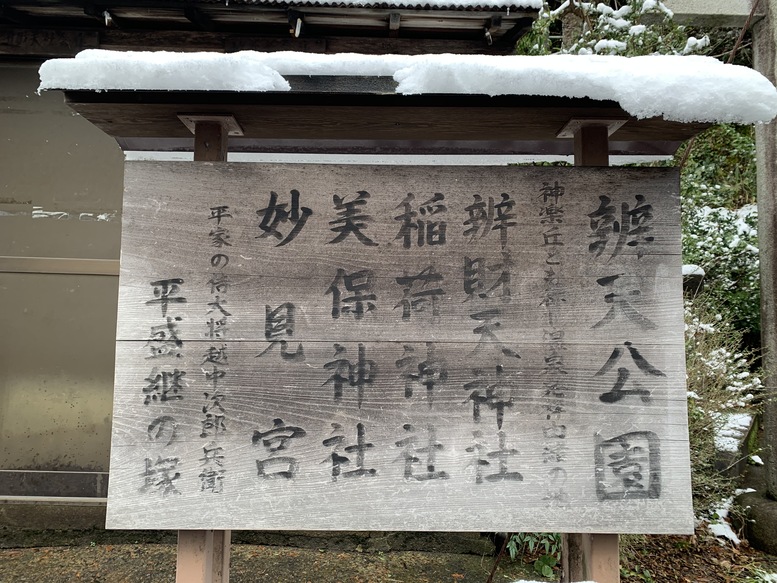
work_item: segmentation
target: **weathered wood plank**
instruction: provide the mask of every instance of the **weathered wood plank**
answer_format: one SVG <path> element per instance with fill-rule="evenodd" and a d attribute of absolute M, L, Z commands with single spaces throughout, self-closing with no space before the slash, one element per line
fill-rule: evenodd
<path fill-rule="evenodd" d="M 117 449 L 120 455 L 112 467 L 112 479 L 131 494 L 111 499 L 107 521 L 111 527 L 134 528 L 153 522 L 160 528 L 193 528 L 206 522 L 216 528 L 259 529 L 343 530 L 348 528 L 414 530 L 487 530 L 566 531 L 575 529 L 597 532 L 687 532 L 693 529 L 688 519 L 678 515 L 676 509 L 687 502 L 676 477 L 685 473 L 683 455 L 685 440 L 666 437 L 660 440 L 660 492 L 654 492 L 657 498 L 629 499 L 616 489 L 607 490 L 607 480 L 619 481 L 604 464 L 602 496 L 613 495 L 611 499 L 598 498 L 596 465 L 597 434 L 573 430 L 566 435 L 570 445 L 565 454 L 575 462 L 566 463 L 564 475 L 543 462 L 542 451 L 532 451 L 533 444 L 506 432 L 505 450 L 517 450 L 506 458 L 509 472 L 520 472 L 522 479 L 487 480 L 499 472 L 499 464 L 486 454 L 501 450 L 497 431 L 484 431 L 481 436 L 452 438 L 436 426 L 434 471 L 447 473 L 447 478 L 415 480 L 427 476 L 428 455 L 419 452 L 420 464 L 413 463 L 411 478 L 405 478 L 405 445 L 396 445 L 409 437 L 418 436 L 418 450 L 428 446 L 431 432 L 422 419 L 405 421 L 415 428 L 412 435 L 400 423 L 376 438 L 371 421 L 343 418 L 340 429 L 307 433 L 275 457 L 293 457 L 298 464 L 294 479 L 260 477 L 257 463 L 270 459 L 267 448 L 252 443 L 252 432 L 219 453 L 226 471 L 221 477 L 221 492 L 201 491 L 203 460 L 209 455 L 200 444 L 172 444 L 160 455 L 159 450 L 145 445 Z M 363 443 L 367 448 L 360 467 L 355 453 L 339 451 L 350 463 L 341 462 L 341 474 L 333 481 L 331 438 L 343 435 L 342 446 L 353 447 L 359 443 L 359 422 L 364 426 Z M 167 497 L 158 492 L 164 475 L 160 456 L 179 477 L 172 481 Z M 597 432 L 605 441 L 624 434 L 623 427 L 607 426 Z M 547 499 L 554 484 L 563 483 L 570 496 L 561 500 Z M 273 428 L 271 416 L 258 419 L 252 430 L 264 432 Z M 478 460 L 491 461 L 493 466 L 483 466 L 482 483 L 477 483 Z M 144 458 L 149 460 L 148 470 L 157 470 L 146 489 Z M 376 471 L 356 478 L 343 475 L 360 468 Z M 289 470 L 292 463 L 287 460 L 264 472 Z M 634 435 L 627 445 L 648 447 L 648 442 Z M 296 418 L 286 417 L 282 420 L 290 426 Z M 606 455 L 618 452 L 607 444 Z M 527 429 L 540 432 L 539 423 Z M 479 446 L 486 455 L 477 457 Z M 300 421 L 293 427 L 307 427 Z"/>
<path fill-rule="evenodd" d="M 126 183 L 109 526 L 193 529 L 205 522 L 213 528 L 464 530 L 553 530 L 571 532 L 687 532 L 692 530 L 686 424 L 676 173 L 545 168 L 457 169 L 135 163 L 128 166 Z M 502 261 L 509 253 L 512 266 L 483 268 L 480 289 L 466 258 Z M 453 216 L 442 245 L 439 223 L 441 216 Z M 408 247 L 396 228 L 411 223 Z M 511 294 L 503 293 L 508 272 Z"/>
<path fill-rule="evenodd" d="M 302 340 L 358 340 L 367 332 L 373 340 L 478 340 L 473 331 L 482 323 L 476 316 L 486 308 L 498 310 L 503 333 L 532 342 L 540 341 L 547 316 L 541 306 L 550 301 L 563 302 L 567 308 L 556 316 L 568 331 L 565 342 L 585 342 L 595 330 L 627 336 L 637 329 L 656 339 L 670 340 L 660 322 L 678 318 L 681 307 L 673 293 L 680 273 L 679 238 L 668 223 L 677 221 L 677 197 L 669 195 L 665 185 L 644 188 L 647 173 L 638 170 L 610 184 L 610 176 L 588 171 L 587 179 L 564 196 L 564 238 L 547 235 L 539 199 L 545 172 L 524 168 L 490 170 L 490 178 L 477 171 L 477 192 L 462 183 L 442 184 L 429 177 L 425 186 L 429 198 L 442 190 L 446 228 L 445 245 L 418 245 L 418 225 L 424 206 L 407 204 L 415 216 L 407 249 L 396 237 L 406 223 L 401 218 L 407 193 L 434 172 L 428 168 L 369 168 L 366 179 L 377 185 L 367 198 L 353 192 L 359 185 L 348 185 L 348 171 L 334 167 L 252 166 L 230 165 L 225 169 L 203 166 L 189 172 L 185 163 L 168 167 L 151 164 L 133 165 L 155 182 L 153 197 L 135 196 L 135 188 L 145 188 L 129 171 L 124 216 L 123 271 L 118 339 L 149 339 L 150 325 L 158 326 L 164 285 L 156 282 L 175 279 L 178 290 L 169 302 L 186 300 L 187 314 L 177 326 L 181 339 L 203 340 L 207 322 L 235 312 L 224 338 L 234 340 L 260 340 L 265 336 L 265 313 L 289 302 L 297 312 L 295 338 Z M 637 237 L 599 237 L 591 226 L 601 205 L 598 193 L 636 190 L 651 204 L 649 231 Z M 512 205 L 503 236 L 492 221 L 488 228 L 480 228 L 472 214 L 499 204 L 504 195 Z M 360 202 L 359 236 L 351 231 L 341 243 L 330 243 L 342 235 L 344 211 L 334 209 L 333 200 Z M 299 188 L 297 234 L 291 220 L 274 221 L 294 206 L 284 177 L 293 172 Z M 212 258 L 227 262 L 220 301 L 214 305 Z M 212 247 L 212 212 L 224 212 L 224 246 Z M 613 222 L 622 221 L 622 206 L 637 207 L 635 195 L 612 195 Z M 362 274 L 349 284 L 372 299 L 343 303 L 335 298 L 352 295 L 344 278 Z M 550 276 L 562 293 L 555 300 L 542 294 Z M 546 262 L 549 248 L 564 267 L 563 273 Z M 562 185 L 570 169 L 550 174 Z M 268 212 L 272 192 L 280 192 L 274 204 L 276 212 Z M 288 244 L 267 233 L 272 230 L 289 239 Z M 181 180 L 192 180 L 192 187 L 182 190 Z M 509 184 L 508 190 L 487 182 Z M 224 180 L 236 185 L 224 191 Z M 642 246 L 653 251 L 640 257 Z M 671 342 L 683 342 L 676 333 Z"/>
<path fill-rule="evenodd" d="M 542 279 L 522 280 L 511 286 L 511 302 L 487 303 L 476 295 L 469 301 L 462 280 L 446 280 L 440 284 L 444 294 L 426 304 L 413 305 L 422 299 L 405 298 L 395 279 L 373 279 L 375 300 L 364 302 L 365 314 L 358 320 L 355 314 L 343 312 L 335 319 L 331 316 L 339 304 L 329 292 L 335 274 L 332 278 L 315 280 L 258 278 L 231 278 L 230 295 L 216 299 L 207 296 L 210 278 L 177 273 L 191 287 L 182 289 L 181 296 L 187 300 L 186 311 L 175 324 L 176 335 L 182 340 L 206 342 L 214 322 L 222 320 L 226 312 L 232 317 L 218 330 L 221 339 L 263 341 L 276 336 L 266 328 L 268 312 L 281 319 L 289 312 L 294 318 L 293 334 L 287 340 L 306 341 L 359 341 L 365 339 L 392 341 L 446 341 L 479 342 L 481 334 L 475 331 L 485 320 L 484 310 L 496 310 L 489 319 L 499 323 L 498 339 L 522 343 L 542 342 L 547 316 L 544 312 Z M 678 316 L 680 308 L 670 296 L 675 284 L 668 278 L 654 280 L 649 286 L 643 278 L 619 277 L 615 287 L 596 284 L 597 276 L 560 281 L 565 286 L 564 305 L 570 307 L 554 319 L 567 330 L 563 341 L 571 344 L 590 343 L 593 334 L 598 338 L 614 335 L 624 341 L 636 334 L 649 341 L 682 345 L 682 330 L 666 331 L 660 324 Z M 165 324 L 149 282 L 120 289 L 119 339 L 151 342 Z M 618 304 L 606 298 L 615 291 L 629 300 Z M 639 295 L 627 296 L 637 290 Z"/>
<path fill-rule="evenodd" d="M 291 342 L 287 346 L 289 354 L 300 354 L 294 358 L 282 358 L 280 346 L 256 342 L 229 342 L 216 344 L 230 367 L 222 377 L 229 387 L 229 401 L 273 400 L 277 403 L 299 401 L 303 409 L 308 401 L 329 409 L 356 405 L 357 392 L 362 394 L 362 408 L 401 404 L 413 405 L 444 402 L 463 411 L 472 410 L 466 400 L 473 389 L 465 387 L 475 376 L 472 370 L 481 370 L 483 379 L 503 385 L 506 398 L 514 398 L 524 412 L 532 412 L 541 417 L 547 399 L 542 380 L 546 373 L 544 344 L 503 344 L 519 355 L 503 359 L 498 345 L 410 342 L 342 342 L 340 354 L 331 342 Z M 638 368 L 631 352 L 622 343 L 611 345 L 567 346 L 564 352 L 565 379 L 559 391 L 567 393 L 567 408 L 588 414 L 601 412 L 603 394 L 611 391 L 618 377 L 616 369 L 602 371 L 616 349 L 623 349 L 617 365 L 628 369 L 632 377 L 623 388 L 631 391 L 630 396 L 607 404 L 617 415 L 629 413 L 635 406 L 643 407 L 642 414 L 662 414 L 660 404 L 669 401 L 684 402 L 686 394 L 670 380 L 683 370 L 667 353 L 663 345 L 647 344 L 632 345 L 647 362 L 663 374 L 648 374 Z M 122 390 L 115 399 L 132 410 L 116 412 L 119 417 L 141 415 L 168 399 L 170 407 L 186 407 L 184 402 L 209 390 L 211 383 L 205 374 L 210 374 L 214 365 L 206 359 L 212 352 L 210 343 L 184 343 L 180 350 L 181 357 L 148 358 L 149 351 L 143 343 L 119 342 L 117 348 L 117 384 Z M 336 366 L 327 364 L 342 358 L 356 366 L 365 361 L 362 386 L 348 378 L 342 381 L 342 396 L 339 401 L 334 397 Z M 175 370 L 183 372 L 175 381 L 170 371 L 167 385 L 155 377 L 163 372 Z M 651 394 L 646 401 L 633 393 L 637 387 Z M 495 362 L 502 363 L 500 374 L 494 373 Z M 419 371 L 418 364 L 428 363 L 428 371 Z"/>

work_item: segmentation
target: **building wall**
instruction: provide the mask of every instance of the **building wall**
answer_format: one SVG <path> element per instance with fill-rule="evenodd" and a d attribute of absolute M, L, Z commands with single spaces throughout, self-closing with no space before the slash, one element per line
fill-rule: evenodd
<path fill-rule="evenodd" d="M 740 27 L 744 25 L 752 9 L 753 0 L 664 0 L 664 4 L 674 13 L 674 20 L 679 24 L 691 25 L 705 28 L 720 27 Z M 762 3 L 754 16 L 756 21 L 762 17 L 765 7 Z"/>
<path fill-rule="evenodd" d="M 0 470 L 80 470 L 107 471 L 110 442 L 114 347 L 118 276 L 18 272 L 23 270 L 56 271 L 72 263 L 60 259 L 119 259 L 123 156 L 115 142 L 68 109 L 60 92 L 37 94 L 37 64 L 0 62 L 0 304 Z M 23 258 L 32 257 L 54 258 L 43 265 Z M 89 260 L 75 267 L 85 266 L 89 272 Z"/>

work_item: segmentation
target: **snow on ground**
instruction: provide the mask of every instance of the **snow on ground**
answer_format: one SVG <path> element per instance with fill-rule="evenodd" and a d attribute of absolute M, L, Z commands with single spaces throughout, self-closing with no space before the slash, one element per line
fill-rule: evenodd
<path fill-rule="evenodd" d="M 74 90 L 290 91 L 286 76 L 302 75 L 391 76 L 397 83 L 396 92 L 402 94 L 456 94 L 553 96 L 617 101 L 626 112 L 638 118 L 661 116 L 668 120 L 679 121 L 754 123 L 767 122 L 777 116 L 777 90 L 764 76 L 746 67 L 724 64 L 711 57 L 658 55 L 633 57 L 601 55 L 501 56 L 477 55 L 400 55 L 316 54 L 293 52 L 264 53 L 245 51 L 228 54 L 206 53 L 124 52 L 92 49 L 80 52 L 74 59 L 51 59 L 40 67 L 41 90 L 63 89 Z"/>
<path fill-rule="evenodd" d="M 707 526 L 710 531 L 718 538 L 726 538 L 736 545 L 740 544 L 740 539 L 733 530 L 728 519 L 731 508 L 733 504 L 734 498 L 743 494 L 756 491 L 753 489 L 749 488 L 747 489 L 737 489 L 732 496 L 721 501 L 718 507 L 714 509 L 713 514 L 715 517 Z"/>

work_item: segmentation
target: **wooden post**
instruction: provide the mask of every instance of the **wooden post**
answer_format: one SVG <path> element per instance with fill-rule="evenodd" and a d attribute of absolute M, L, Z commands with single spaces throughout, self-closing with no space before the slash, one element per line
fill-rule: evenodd
<path fill-rule="evenodd" d="M 562 535 L 562 557 L 563 583 L 570 583 L 584 581 L 594 581 L 598 583 L 620 583 L 619 550 L 619 538 L 617 534 L 585 534 L 569 533 Z M 609 129 L 607 121 L 603 120 L 601 124 L 582 125 L 574 131 L 574 162 L 576 166 L 609 166 L 609 152 L 608 147 Z"/>
<path fill-rule="evenodd" d="M 229 583 L 229 561 L 231 537 L 231 531 L 218 530 L 199 530 L 197 531 L 178 531 L 178 540 L 176 575 L 176 583 Z"/>
<path fill-rule="evenodd" d="M 227 149 L 228 137 L 226 124 L 218 121 L 197 121 L 195 125 L 195 133 L 194 156 L 194 161 L 227 161 Z"/>
<path fill-rule="evenodd" d="M 231 530 L 198 530 L 196 531 L 178 531 L 178 541 L 176 575 L 176 583 L 229 583 L 229 569 L 231 542 Z M 227 123 L 209 120 L 195 122 L 194 161 L 227 161 Z"/>
<path fill-rule="evenodd" d="M 609 166 L 609 127 L 604 121 L 601 125 L 584 125 L 577 130 L 574 135 L 574 162 L 575 166 Z"/>
<path fill-rule="evenodd" d="M 619 548 L 619 538 L 617 534 L 585 534 L 569 533 L 562 536 L 562 555 L 563 583 L 571 583 L 583 581 L 594 581 L 598 583 L 620 583 Z"/>

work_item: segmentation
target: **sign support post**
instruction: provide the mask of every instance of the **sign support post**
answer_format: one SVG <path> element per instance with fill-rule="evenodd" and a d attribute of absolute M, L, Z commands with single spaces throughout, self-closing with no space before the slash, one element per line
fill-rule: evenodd
<path fill-rule="evenodd" d="M 201 530 L 187 531 L 178 531 L 178 539 L 176 573 L 176 583 L 229 583 L 229 562 L 231 535 L 231 530 Z"/>
<path fill-rule="evenodd" d="M 176 574 L 176 583 L 229 583 L 229 576 L 231 541 L 231 530 L 180 530 L 178 534 L 178 540 Z M 194 161 L 226 162 L 228 141 L 227 122 L 215 119 L 204 121 L 196 121 L 194 130 L 195 138 Z"/>
<path fill-rule="evenodd" d="M 620 583 L 619 554 L 619 538 L 617 534 L 587 534 L 567 533 L 562 535 L 562 566 L 564 583 L 593 580 L 599 583 Z M 598 123 L 592 122 L 581 122 L 574 132 L 574 166 L 609 166 L 609 153 L 608 149 L 609 135 L 608 119 Z M 568 126 L 578 125 L 573 119 Z"/>

